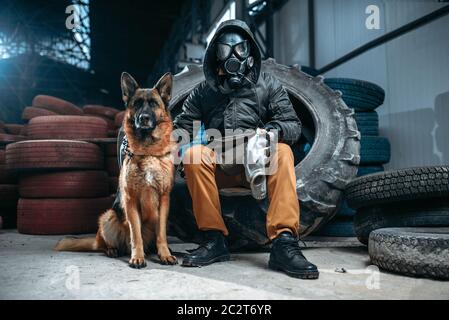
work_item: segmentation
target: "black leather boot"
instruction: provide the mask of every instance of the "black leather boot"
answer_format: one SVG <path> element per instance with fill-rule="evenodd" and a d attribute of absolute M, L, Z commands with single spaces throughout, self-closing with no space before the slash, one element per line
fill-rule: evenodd
<path fill-rule="evenodd" d="M 217 262 L 226 261 L 230 260 L 230 255 L 226 245 L 224 235 L 219 231 L 204 231 L 204 239 L 197 249 L 193 250 L 188 254 L 184 256 L 182 266 L 192 267 L 196 267 L 208 265 Z"/>
<path fill-rule="evenodd" d="M 288 275 L 296 278 L 307 279 L 316 279 L 320 276 L 317 267 L 313 264 L 307 261 L 307 260 L 302 253 L 297 240 L 290 232 L 282 232 L 273 242 L 270 255 L 269 268 L 285 272 Z"/>

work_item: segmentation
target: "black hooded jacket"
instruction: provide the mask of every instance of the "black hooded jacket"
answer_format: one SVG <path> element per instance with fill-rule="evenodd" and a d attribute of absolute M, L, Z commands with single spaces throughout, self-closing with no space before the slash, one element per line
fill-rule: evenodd
<path fill-rule="evenodd" d="M 198 85 L 190 94 L 184 103 L 182 111 L 174 120 L 175 128 L 181 128 L 187 130 L 192 137 L 193 121 L 200 121 L 204 124 L 206 129 L 212 128 L 220 130 L 223 135 L 225 129 L 254 129 L 264 127 L 271 127 L 280 128 L 283 142 L 293 144 L 299 139 L 301 132 L 301 123 L 294 110 L 287 93 L 278 80 L 268 74 L 261 72 L 261 56 L 260 51 L 249 28 L 244 22 L 237 20 L 230 20 L 222 23 L 218 28 L 206 51 L 203 65 L 203 69 L 206 80 Z M 242 34 L 246 34 L 251 44 L 251 54 L 254 58 L 255 62 L 253 67 L 247 76 L 243 88 L 226 93 L 218 84 L 217 64 L 215 52 L 215 41 L 224 31 L 236 31 Z"/>

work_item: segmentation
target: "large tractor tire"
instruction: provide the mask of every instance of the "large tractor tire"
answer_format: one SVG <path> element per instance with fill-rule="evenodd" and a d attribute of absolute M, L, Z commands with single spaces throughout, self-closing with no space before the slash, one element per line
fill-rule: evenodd
<path fill-rule="evenodd" d="M 322 76 L 312 77 L 302 72 L 296 67 L 288 67 L 277 63 L 272 59 L 263 62 L 262 71 L 273 75 L 279 80 L 288 92 L 295 109 L 303 124 L 303 134 L 298 143 L 292 146 L 295 157 L 295 168 L 297 183 L 297 193 L 301 206 L 300 234 L 302 238 L 317 229 L 334 216 L 344 190 L 348 182 L 356 176 L 360 157 L 360 135 L 354 117 L 354 111 L 347 107 L 341 98 L 341 93 L 333 90 L 324 84 Z M 234 243 L 265 245 L 268 241 L 265 228 L 265 221 L 268 201 L 258 202 L 250 197 L 243 197 L 237 194 L 233 196 L 222 192 L 222 205 L 224 218 L 229 228 Z M 170 216 L 171 225 L 175 235 L 186 241 L 193 241 L 197 239 L 193 214 L 191 210 L 191 200 L 185 184 L 176 184 L 172 194 L 172 206 Z M 183 102 L 191 91 L 204 80 L 202 67 L 190 66 L 175 76 L 170 109 L 173 118 L 181 112 Z M 303 147 L 308 144 L 312 147 L 305 156 Z"/>

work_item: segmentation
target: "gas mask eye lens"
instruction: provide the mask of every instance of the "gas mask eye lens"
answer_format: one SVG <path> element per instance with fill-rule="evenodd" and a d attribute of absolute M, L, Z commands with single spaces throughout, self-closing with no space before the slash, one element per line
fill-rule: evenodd
<path fill-rule="evenodd" d="M 249 47 L 247 41 L 245 41 L 236 45 L 234 48 L 235 53 L 242 59 L 246 59 L 249 55 Z"/>
<path fill-rule="evenodd" d="M 217 58 L 218 60 L 223 61 L 227 59 L 231 54 L 232 50 L 232 47 L 226 44 L 222 44 L 220 43 L 218 44 L 217 45 L 217 51 L 216 49 Z"/>

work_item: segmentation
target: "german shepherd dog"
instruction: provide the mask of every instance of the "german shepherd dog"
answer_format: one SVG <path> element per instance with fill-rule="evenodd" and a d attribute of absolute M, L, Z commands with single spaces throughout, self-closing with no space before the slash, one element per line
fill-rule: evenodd
<path fill-rule="evenodd" d="M 99 227 L 96 237 L 79 239 L 73 238 L 64 238 L 56 245 L 55 250 L 62 251 L 104 251 L 108 257 L 116 257 L 127 254 L 131 255 L 129 262 L 130 267 L 141 269 L 146 266 L 145 254 L 155 242 L 158 255 L 163 264 L 177 264 L 177 259 L 170 252 L 167 242 L 166 232 L 169 207 L 169 195 L 173 185 L 174 175 L 174 167 L 172 153 L 175 144 L 170 140 L 173 126 L 168 107 L 171 96 L 171 91 L 173 78 L 170 73 L 165 74 L 152 89 L 141 89 L 135 80 L 127 73 L 123 73 L 121 79 L 123 99 L 127 108 L 123 126 L 128 140 L 128 153 L 124 161 L 120 172 L 119 185 L 120 202 L 125 215 L 119 213 L 111 208 L 99 217 Z"/>

